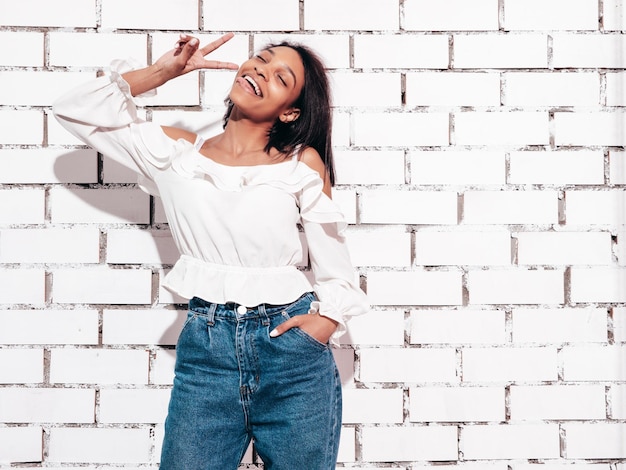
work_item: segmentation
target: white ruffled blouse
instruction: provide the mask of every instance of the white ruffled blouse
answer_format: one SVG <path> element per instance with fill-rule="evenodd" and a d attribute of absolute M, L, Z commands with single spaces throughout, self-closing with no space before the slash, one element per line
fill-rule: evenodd
<path fill-rule="evenodd" d="M 171 140 L 158 125 L 138 118 L 137 107 L 142 98 L 133 98 L 121 74 L 132 68 L 127 62 L 114 61 L 110 75 L 95 79 L 62 97 L 53 104 L 54 115 L 65 128 L 85 143 L 138 172 L 139 186 L 145 191 L 161 198 L 171 232 L 181 256 L 164 280 L 165 287 L 185 298 L 196 296 L 215 303 L 233 302 L 250 308 L 262 304 L 284 304 L 292 302 L 306 292 L 314 291 L 320 301 L 312 304 L 312 309 L 340 323 L 333 341 L 345 330 L 345 322 L 351 316 L 363 313 L 369 309 L 366 297 L 359 287 L 342 232 L 346 225 L 338 206 L 322 192 L 323 182 L 318 173 L 295 157 L 280 163 L 249 166 L 230 166 L 218 163 L 200 154 L 201 139 L 194 144 L 183 139 Z M 308 250 L 313 282 L 297 267 Z M 299 224 L 304 228 L 304 241 L 300 235 Z"/>

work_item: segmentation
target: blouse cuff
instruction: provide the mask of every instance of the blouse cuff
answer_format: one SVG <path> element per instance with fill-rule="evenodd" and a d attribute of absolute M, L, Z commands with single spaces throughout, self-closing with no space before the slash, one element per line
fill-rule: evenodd
<path fill-rule="evenodd" d="M 150 90 L 140 95 L 134 96 L 132 95 L 129 84 L 124 79 L 122 76 L 124 73 L 132 71 L 142 67 L 142 65 L 137 61 L 131 58 L 125 60 L 117 59 L 112 61 L 110 65 L 111 77 L 111 82 L 116 83 L 123 95 L 136 106 L 143 106 L 150 104 L 149 99 L 157 95 L 156 89 Z"/>

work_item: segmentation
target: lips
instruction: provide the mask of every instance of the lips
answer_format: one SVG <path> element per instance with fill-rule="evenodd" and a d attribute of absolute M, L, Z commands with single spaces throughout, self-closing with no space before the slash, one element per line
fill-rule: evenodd
<path fill-rule="evenodd" d="M 259 97 L 263 96 L 260 86 L 257 83 L 253 78 L 247 75 L 243 75 L 240 79 L 240 83 L 253 94 Z"/>

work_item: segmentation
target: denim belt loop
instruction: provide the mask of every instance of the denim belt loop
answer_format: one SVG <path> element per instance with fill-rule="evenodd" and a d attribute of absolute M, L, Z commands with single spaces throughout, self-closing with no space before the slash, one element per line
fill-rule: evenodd
<path fill-rule="evenodd" d="M 217 304 L 215 303 L 210 303 L 208 307 L 207 309 L 206 307 L 207 321 L 207 325 L 210 326 L 214 326 L 215 322 L 215 313 L 217 308 Z"/>
<path fill-rule="evenodd" d="M 268 316 L 266 311 L 265 304 L 260 304 L 258 307 L 259 316 L 260 316 L 262 320 L 262 324 L 265 326 L 269 326 L 270 322 L 270 320 Z"/>

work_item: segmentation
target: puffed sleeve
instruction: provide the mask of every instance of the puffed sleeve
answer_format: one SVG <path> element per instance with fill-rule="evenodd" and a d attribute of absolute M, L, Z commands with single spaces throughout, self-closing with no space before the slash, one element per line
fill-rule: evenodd
<path fill-rule="evenodd" d="M 313 279 L 313 287 L 319 301 L 312 303 L 312 308 L 321 314 L 338 322 L 338 327 L 331 340 L 335 345 L 340 336 L 345 333 L 346 323 L 350 317 L 365 313 L 370 309 L 366 295 L 359 286 L 355 270 L 351 262 L 347 245 L 343 233 L 346 226 L 343 215 L 336 204 L 322 192 L 323 184 L 319 176 L 309 182 L 300 193 L 300 206 L 301 222 L 304 230 L 309 251 L 309 257 Z"/>
<path fill-rule="evenodd" d="M 155 173 L 169 166 L 172 157 L 176 152 L 179 144 L 165 134 L 159 125 L 140 119 L 137 114 L 137 106 L 156 92 L 151 92 L 135 98 L 131 95 L 129 86 L 121 76 L 124 72 L 132 70 L 135 64 L 124 61 L 113 61 L 110 74 L 94 79 L 67 93 L 53 103 L 53 114 L 63 127 L 83 142 L 119 163 L 138 173 L 140 186 L 147 192 L 155 194 L 156 190 L 152 182 Z"/>

